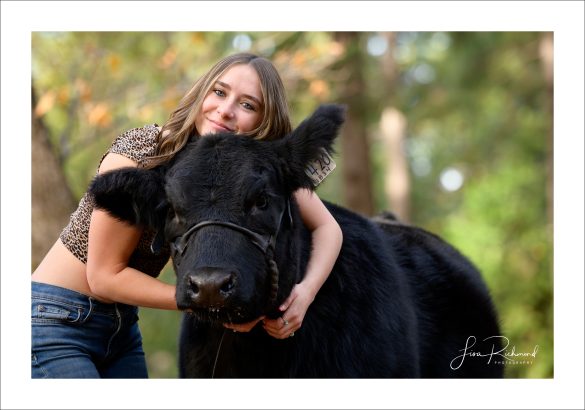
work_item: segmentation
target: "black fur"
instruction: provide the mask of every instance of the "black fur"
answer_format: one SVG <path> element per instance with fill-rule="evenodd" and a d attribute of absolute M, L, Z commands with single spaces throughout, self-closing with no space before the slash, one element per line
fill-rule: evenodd
<path fill-rule="evenodd" d="M 222 226 L 206 226 L 185 238 L 187 246 L 184 252 L 172 255 L 177 278 L 177 299 L 179 307 L 185 310 L 180 337 L 180 377 L 502 377 L 502 367 L 488 353 L 501 350 L 497 317 L 487 289 L 479 273 L 467 259 L 438 237 L 418 228 L 404 225 L 391 216 L 371 220 L 329 203 L 325 204 L 341 226 L 344 237 L 342 250 L 332 272 L 308 310 L 301 328 L 291 339 L 279 340 L 269 337 L 259 325 L 248 333 L 234 333 L 221 327 L 224 322 L 244 323 L 261 315 L 278 316 L 276 308 L 289 294 L 294 284 L 300 282 L 305 271 L 311 248 L 311 236 L 303 224 L 291 193 L 300 187 L 313 188 L 303 169 L 323 148 L 329 151 L 343 121 L 344 110 L 337 106 L 323 106 L 289 135 L 274 141 L 257 141 L 229 134 L 209 136 L 194 140 L 163 170 L 121 170 L 97 178 L 90 188 L 98 206 L 131 223 L 146 222 L 159 227 L 161 215 L 165 214 L 164 233 L 170 243 L 201 221 L 216 220 L 237 224 L 267 237 L 276 234 L 276 247 L 265 255 L 244 234 Z M 277 301 L 269 302 L 271 284 L 268 265 L 273 257 L 279 269 Z M 473 351 L 480 354 L 461 356 L 467 343 L 475 340 Z"/>
<path fill-rule="evenodd" d="M 107 172 L 94 179 L 90 185 L 89 190 L 94 198 L 96 208 L 105 209 L 119 220 L 137 225 L 153 227 L 163 226 L 165 214 L 168 204 L 164 189 L 164 177 L 159 170 L 151 170 L 129 167 Z"/>

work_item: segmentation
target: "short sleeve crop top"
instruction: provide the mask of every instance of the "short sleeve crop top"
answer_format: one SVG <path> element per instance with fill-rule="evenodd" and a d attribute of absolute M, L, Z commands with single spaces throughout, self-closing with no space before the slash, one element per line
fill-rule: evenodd
<path fill-rule="evenodd" d="M 93 198 L 86 192 L 80 201 L 77 209 L 71 214 L 69 222 L 60 235 L 60 240 L 73 255 L 83 263 L 87 263 L 89 224 L 94 205 Z M 100 164 L 108 153 L 116 153 L 127 157 L 140 164 L 144 162 L 146 158 L 154 154 L 156 145 L 156 137 L 159 131 L 155 124 L 129 130 L 117 137 L 108 150 L 102 157 Z M 151 276 L 157 276 L 169 260 L 170 253 L 168 246 L 164 246 L 157 255 L 152 252 L 150 246 L 155 236 L 156 232 L 150 229 L 144 229 L 138 244 L 127 265 Z"/>

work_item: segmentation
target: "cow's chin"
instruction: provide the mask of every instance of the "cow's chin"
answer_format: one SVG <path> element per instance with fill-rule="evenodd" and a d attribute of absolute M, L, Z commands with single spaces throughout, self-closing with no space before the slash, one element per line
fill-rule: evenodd
<path fill-rule="evenodd" d="M 256 319 L 262 315 L 262 312 L 256 309 L 252 309 L 241 306 L 236 306 L 232 307 L 191 307 L 183 310 L 187 313 L 195 317 L 198 321 L 215 325 L 220 325 L 229 323 L 236 324 L 240 324 L 250 322 Z"/>

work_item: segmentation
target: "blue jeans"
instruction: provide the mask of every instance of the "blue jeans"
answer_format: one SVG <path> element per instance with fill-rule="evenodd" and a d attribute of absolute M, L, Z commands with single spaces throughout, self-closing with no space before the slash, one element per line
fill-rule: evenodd
<path fill-rule="evenodd" d="M 137 307 L 116 303 L 109 304 L 99 302 L 93 298 L 74 291 L 56 286 L 36 282 L 32 282 L 32 378 L 147 378 L 148 374 L 142 344 L 142 339 L 138 325 Z"/>

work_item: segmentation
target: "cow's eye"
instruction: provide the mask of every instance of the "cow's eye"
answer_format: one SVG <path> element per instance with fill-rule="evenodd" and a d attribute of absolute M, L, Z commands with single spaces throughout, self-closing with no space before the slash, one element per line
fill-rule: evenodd
<path fill-rule="evenodd" d="M 261 194 L 257 199 L 255 203 L 256 208 L 261 209 L 266 209 L 268 206 L 269 202 L 268 197 L 266 194 Z"/>

